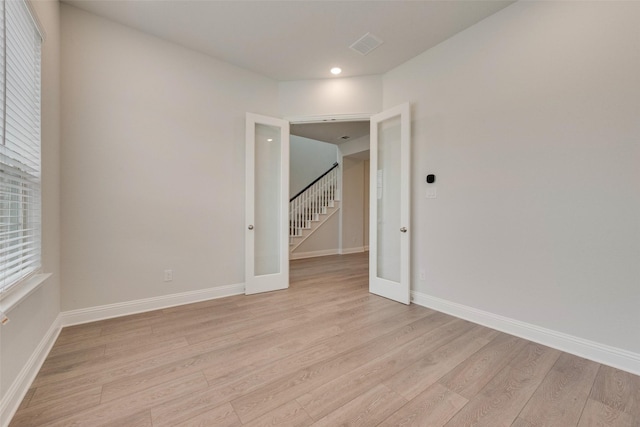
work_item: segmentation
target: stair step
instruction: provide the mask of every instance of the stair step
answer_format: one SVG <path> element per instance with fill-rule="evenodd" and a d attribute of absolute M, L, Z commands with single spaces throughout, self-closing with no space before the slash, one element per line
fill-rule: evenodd
<path fill-rule="evenodd" d="M 299 239 L 304 238 L 312 233 L 315 229 L 317 227 L 316 224 L 323 222 L 323 218 L 332 213 L 338 208 L 334 203 L 334 206 L 329 206 L 325 208 L 323 213 L 316 214 L 312 220 L 306 222 L 305 226 L 298 227 L 290 226 L 290 238 L 297 238 Z M 294 234 L 291 234 L 291 231 L 294 231 Z"/>
<path fill-rule="evenodd" d="M 324 222 L 337 211 L 339 205 L 338 176 L 337 172 L 331 172 L 338 166 L 337 162 L 331 169 L 321 176 L 308 187 L 300 194 L 296 195 L 290 206 L 296 213 L 291 213 L 291 217 L 296 219 L 290 219 L 289 224 L 290 241 L 289 242 L 292 252 L 317 230 L 321 227 Z"/>

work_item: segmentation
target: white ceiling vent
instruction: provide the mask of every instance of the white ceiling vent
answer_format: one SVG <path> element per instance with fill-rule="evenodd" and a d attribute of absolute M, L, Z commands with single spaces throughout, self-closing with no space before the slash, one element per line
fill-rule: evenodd
<path fill-rule="evenodd" d="M 366 55 L 381 45 L 383 41 L 371 33 L 367 33 L 359 39 L 350 46 L 351 49 L 354 50 L 362 55 Z"/>

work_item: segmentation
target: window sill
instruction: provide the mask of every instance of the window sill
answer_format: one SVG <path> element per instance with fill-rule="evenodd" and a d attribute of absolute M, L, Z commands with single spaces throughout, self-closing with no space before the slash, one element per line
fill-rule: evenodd
<path fill-rule="evenodd" d="M 3 293 L 0 293 L 0 312 L 8 313 L 44 283 L 46 279 L 50 277 L 52 273 L 45 273 L 41 274 L 37 274 L 13 286 L 7 291 Z"/>

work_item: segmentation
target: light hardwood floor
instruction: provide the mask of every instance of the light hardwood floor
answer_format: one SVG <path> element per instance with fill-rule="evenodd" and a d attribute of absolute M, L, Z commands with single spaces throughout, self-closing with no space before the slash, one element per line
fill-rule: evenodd
<path fill-rule="evenodd" d="M 640 426 L 640 377 L 414 305 L 406 306 L 367 293 L 367 258 L 362 254 L 293 261 L 291 265 L 291 286 L 289 290 L 259 295 L 231 297 L 72 327 L 64 328 L 10 426 L 273 426 L 468 426 Z"/>

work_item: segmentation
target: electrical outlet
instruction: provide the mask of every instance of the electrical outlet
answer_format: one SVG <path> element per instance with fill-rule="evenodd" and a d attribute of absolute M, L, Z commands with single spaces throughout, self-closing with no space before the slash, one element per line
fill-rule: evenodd
<path fill-rule="evenodd" d="M 422 280 L 426 280 L 426 273 L 424 269 L 420 269 L 419 274 L 419 279 Z"/>
<path fill-rule="evenodd" d="M 171 282 L 173 279 L 173 270 L 169 269 L 165 270 L 164 271 L 164 282 Z"/>

